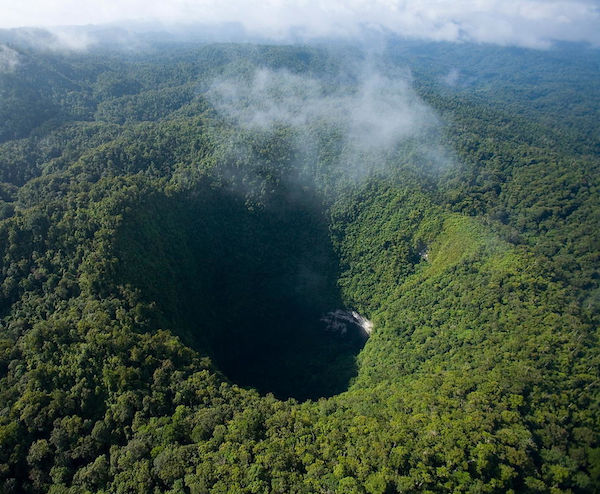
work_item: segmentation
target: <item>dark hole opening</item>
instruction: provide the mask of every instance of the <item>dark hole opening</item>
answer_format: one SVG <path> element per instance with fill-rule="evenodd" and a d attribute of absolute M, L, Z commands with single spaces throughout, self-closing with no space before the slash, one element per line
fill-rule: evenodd
<path fill-rule="evenodd" d="M 355 326 L 344 332 L 327 330 L 327 326 L 321 319 L 329 311 L 343 306 L 337 285 L 338 260 L 330 241 L 327 219 L 317 197 L 309 193 L 302 195 L 276 194 L 262 207 L 250 207 L 242 196 L 216 188 L 207 183 L 198 187 L 194 192 L 172 196 L 152 192 L 125 216 L 117 243 L 121 264 L 122 281 L 140 289 L 147 300 L 156 302 L 159 315 L 157 325 L 174 331 L 190 346 L 211 357 L 217 368 L 232 382 L 283 398 L 291 397 L 301 400 L 332 396 L 345 390 L 356 373 L 355 357 L 364 345 L 366 336 Z"/>

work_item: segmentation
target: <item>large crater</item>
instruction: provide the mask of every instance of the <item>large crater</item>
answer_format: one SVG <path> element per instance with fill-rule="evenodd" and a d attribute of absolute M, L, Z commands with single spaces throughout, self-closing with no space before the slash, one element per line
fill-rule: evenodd
<path fill-rule="evenodd" d="M 264 205 L 251 205 L 244 196 L 207 183 L 199 184 L 193 192 L 169 195 L 159 192 L 150 192 L 125 214 L 116 246 L 121 263 L 120 281 L 140 289 L 145 299 L 156 304 L 157 326 L 171 329 L 189 345 L 210 357 L 221 372 L 233 382 L 284 398 L 293 397 L 300 400 L 331 396 L 345 390 L 356 373 L 355 357 L 365 343 L 365 334 L 351 324 L 346 331 L 334 331 L 324 315 L 343 306 L 337 286 L 338 260 L 331 244 L 327 220 L 317 196 L 311 192 L 283 190 L 271 194 Z"/>

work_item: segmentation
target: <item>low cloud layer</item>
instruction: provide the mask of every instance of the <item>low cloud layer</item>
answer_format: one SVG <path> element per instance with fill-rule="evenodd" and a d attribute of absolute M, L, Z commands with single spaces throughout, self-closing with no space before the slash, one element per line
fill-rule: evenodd
<path fill-rule="evenodd" d="M 275 71 L 263 68 L 258 70 L 249 78 L 242 77 L 215 81 L 208 93 L 208 97 L 217 109 L 243 127 L 252 129 L 267 130 L 279 125 L 301 128 L 317 124 L 334 126 L 342 130 L 347 137 L 348 145 L 364 150 L 389 148 L 399 140 L 418 136 L 438 123 L 433 113 L 418 97 L 411 88 L 406 77 L 389 78 L 375 71 L 364 69 L 360 71 L 356 82 L 350 87 L 332 90 L 328 85 L 317 79 L 288 72 L 284 70 Z"/>
<path fill-rule="evenodd" d="M 8 40 L 10 42 L 15 42 L 19 45 L 26 46 L 43 51 L 85 51 L 90 47 L 102 41 L 102 39 L 89 32 L 84 29 L 63 27 L 52 27 L 45 29 L 38 29 L 34 28 L 20 29 L 13 33 Z"/>
<path fill-rule="evenodd" d="M 407 0 L 235 0 L 224 2 L 217 0 L 174 0 L 167 2 L 155 0 L 107 0 L 93 3 L 70 0 L 58 0 L 51 2 L 40 0 L 22 0 L 3 10 L 0 22 L 0 27 L 77 25 L 110 23 L 126 21 L 160 22 L 163 28 L 183 24 L 200 24 L 239 23 L 248 34 L 265 38 L 283 40 L 291 38 L 306 40 L 321 37 L 355 38 L 367 32 L 385 32 L 407 37 L 445 41 L 470 41 L 543 48 L 549 46 L 552 41 L 586 41 L 600 47 L 600 6 L 596 0 L 424 0 L 418 2 Z"/>
<path fill-rule="evenodd" d="M 14 50 L 7 46 L 0 44 L 0 73 L 9 73 L 14 71 L 17 66 L 20 62 L 20 58 L 18 53 Z"/>
<path fill-rule="evenodd" d="M 351 66 L 348 73 L 339 75 L 337 81 L 324 80 L 283 70 L 258 69 L 251 73 L 215 80 L 204 94 L 218 112 L 233 124 L 251 131 L 268 133 L 279 128 L 291 128 L 299 160 L 311 167 L 322 159 L 331 160 L 330 150 L 336 149 L 332 163 L 343 176 L 358 179 L 374 172 L 383 172 L 391 163 L 406 162 L 406 153 L 410 154 L 412 163 L 419 163 L 432 171 L 446 168 L 452 161 L 438 139 L 441 123 L 435 113 L 412 89 L 409 73 L 383 74 L 369 65 Z"/>

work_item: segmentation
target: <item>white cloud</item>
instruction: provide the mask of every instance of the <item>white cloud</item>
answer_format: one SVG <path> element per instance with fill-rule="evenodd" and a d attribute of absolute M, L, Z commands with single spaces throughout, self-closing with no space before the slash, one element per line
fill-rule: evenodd
<path fill-rule="evenodd" d="M 328 36 L 358 36 L 364 27 L 383 30 L 410 37 L 451 41 L 459 40 L 539 47 L 548 46 L 552 40 L 575 41 L 588 41 L 600 47 L 600 7 L 597 0 L 320 0 L 131 0 L 111 0 L 97 1 L 73 0 L 20 0 L 19 2 L 0 0 L 1 12 L 0 27 L 98 24 L 130 20 L 145 21 L 160 21 L 166 25 L 178 23 L 204 23 L 240 22 L 249 33 L 282 39 L 292 30 L 307 37 Z"/>
<path fill-rule="evenodd" d="M 0 73 L 9 73 L 14 71 L 17 66 L 20 62 L 20 58 L 18 53 L 9 47 L 0 44 Z"/>
<path fill-rule="evenodd" d="M 460 73 L 456 68 L 452 68 L 445 76 L 441 78 L 441 81 L 445 83 L 447 85 L 452 87 L 456 86 L 460 78 Z"/>
<path fill-rule="evenodd" d="M 349 73 L 339 74 L 340 80 L 346 80 L 346 75 L 352 75 L 353 84 L 331 84 L 304 74 L 295 74 L 285 70 L 258 69 L 250 73 L 215 79 L 205 95 L 219 113 L 236 124 L 248 130 L 268 133 L 281 126 L 288 128 L 295 141 L 298 159 L 313 166 L 321 160 L 321 139 L 325 138 L 329 146 L 334 142 L 340 145 L 339 154 L 330 163 L 327 157 L 328 166 L 337 167 L 336 173 L 348 178 L 360 179 L 374 172 L 387 172 L 391 156 L 396 163 L 419 162 L 430 171 L 439 170 L 452 164 L 453 160 L 439 141 L 440 121 L 433 110 L 411 89 L 409 73 L 396 72 L 393 76 L 384 75 L 369 65 L 354 65 L 350 63 L 345 68 Z M 234 155 L 245 156 L 246 145 L 227 139 Z"/>
<path fill-rule="evenodd" d="M 359 81 L 355 90 L 328 91 L 319 80 L 285 71 L 258 70 L 250 77 L 234 78 L 215 81 L 207 95 L 216 108 L 246 128 L 270 129 L 279 124 L 288 125 L 301 128 L 317 122 L 333 125 L 345 131 L 348 145 L 364 149 L 390 148 L 400 140 L 418 136 L 438 124 L 433 111 L 422 102 L 411 88 L 409 80 L 401 77 L 389 78 L 367 67 L 362 67 L 356 75 Z"/>

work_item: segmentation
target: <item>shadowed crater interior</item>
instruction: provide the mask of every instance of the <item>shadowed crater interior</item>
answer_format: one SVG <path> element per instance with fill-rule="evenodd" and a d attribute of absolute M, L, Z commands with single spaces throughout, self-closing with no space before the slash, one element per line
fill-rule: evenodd
<path fill-rule="evenodd" d="M 293 397 L 300 400 L 331 396 L 347 389 L 350 380 L 356 374 L 355 357 L 367 339 L 358 326 L 349 324 L 347 330 L 339 331 L 323 316 L 342 306 L 337 286 L 338 261 L 330 241 L 327 219 L 318 197 L 305 190 L 293 193 L 281 187 L 259 206 L 251 206 L 243 196 L 205 182 L 197 186 L 194 191 L 172 195 L 151 191 L 125 214 L 116 246 L 121 263 L 120 281 L 140 289 L 145 299 L 157 303 L 157 325 L 173 330 L 190 346 L 208 355 L 227 378 L 243 386 L 253 387 L 264 393 L 271 392 L 281 398 Z"/>

